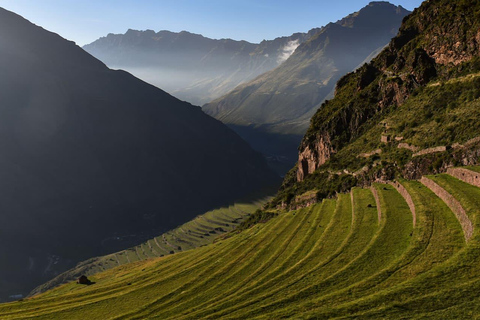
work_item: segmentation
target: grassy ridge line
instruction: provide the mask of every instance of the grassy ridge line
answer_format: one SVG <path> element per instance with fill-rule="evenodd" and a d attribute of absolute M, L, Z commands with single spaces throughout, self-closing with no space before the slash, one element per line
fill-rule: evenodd
<path fill-rule="evenodd" d="M 297 239 L 302 239 L 302 244 L 309 233 L 307 233 L 310 222 L 306 221 L 313 215 L 318 216 L 319 209 L 311 208 L 303 212 L 305 217 L 294 233 L 287 238 L 281 246 L 277 247 L 273 254 L 257 267 L 249 271 L 248 266 L 241 271 L 241 273 L 247 273 L 244 277 L 237 280 L 234 277 L 239 275 L 230 275 L 226 279 L 222 279 L 220 283 L 208 288 L 208 296 L 201 299 L 206 301 L 204 304 L 212 300 L 217 300 L 216 291 L 219 290 L 223 293 L 222 296 L 224 297 L 230 294 L 234 294 L 241 288 L 248 286 L 249 283 L 257 283 L 254 279 L 265 272 L 274 268 L 275 264 L 285 252 L 288 252 L 288 248 L 292 245 L 298 242 Z M 189 310 L 193 308 L 199 308 L 201 307 L 195 299 L 191 299 L 188 301 L 182 301 L 175 309 L 169 310 L 168 314 L 178 317 L 178 314 L 185 310 Z M 162 318 L 167 316 L 167 314 L 161 314 Z M 207 292 L 203 292 L 202 294 L 204 297 Z M 301 211 L 297 213 L 301 215 Z M 188 303 L 192 303 L 189 306 Z"/>
<path fill-rule="evenodd" d="M 184 277 L 182 277 L 173 283 L 165 283 L 162 287 L 164 294 L 160 294 L 157 292 L 152 293 L 146 290 L 141 290 L 141 292 L 135 292 L 130 299 L 136 299 L 143 296 L 147 296 L 153 294 L 154 298 L 147 303 L 143 303 L 136 308 L 129 308 L 119 319 L 135 317 L 142 314 L 142 311 L 148 312 L 149 305 L 158 305 L 169 301 L 174 298 L 176 294 L 180 294 L 181 296 L 193 287 L 195 288 L 204 279 L 214 276 L 218 276 L 224 274 L 237 265 L 241 265 L 240 261 L 251 255 L 255 254 L 256 250 L 268 240 L 268 233 L 257 234 L 258 228 L 248 230 L 256 234 L 251 241 L 250 246 L 246 247 L 242 246 L 243 240 L 235 250 L 222 254 L 220 258 L 209 259 L 206 263 L 203 269 L 195 269 L 195 272 L 188 274 Z M 287 228 L 292 226 L 292 220 L 282 224 L 287 217 L 282 217 L 275 221 L 275 225 L 270 226 L 275 229 L 280 228 Z M 155 290 L 155 283 L 148 289 Z M 233 257 L 233 260 L 229 260 L 228 257 Z M 175 274 L 175 270 L 170 271 Z M 212 270 L 216 271 L 212 275 Z M 237 241 L 242 239 L 235 238 Z M 129 299 L 125 296 L 124 299 Z M 281 223 L 281 225 L 276 225 Z"/>
<path fill-rule="evenodd" d="M 397 238 L 398 234 L 402 235 L 402 230 L 396 234 L 390 231 L 399 227 L 395 218 L 387 217 L 384 209 L 384 215 L 379 227 L 369 243 L 364 250 L 361 250 L 356 258 L 335 273 L 316 283 L 315 290 L 310 291 L 310 296 L 308 300 L 314 300 L 340 290 L 346 287 L 351 287 L 353 283 L 359 282 L 363 279 L 369 277 L 371 273 L 377 272 L 397 258 L 409 245 L 400 246 L 400 253 L 396 253 L 395 249 L 388 250 L 389 245 Z M 268 316 L 278 318 L 288 316 L 293 316 L 299 312 L 312 307 L 311 302 L 305 302 L 296 305 L 295 309 L 276 311 Z M 373 195 L 369 190 L 364 190 L 364 197 L 355 196 L 355 208 L 359 211 L 375 202 Z M 373 205 L 370 209 L 372 217 L 370 224 L 374 227 L 378 222 L 378 211 Z M 411 221 L 405 220 L 405 217 L 409 217 L 412 214 L 408 213 L 403 215 L 404 225 L 411 225 Z M 407 232 L 403 231 L 403 240 L 409 237 Z"/>
<path fill-rule="evenodd" d="M 319 229 L 322 234 L 325 228 L 312 228 L 312 226 L 317 226 L 326 218 L 327 222 L 330 213 L 328 209 L 330 201 L 325 200 L 321 205 L 314 205 L 306 215 L 307 223 L 303 223 L 302 229 L 297 232 L 296 237 L 301 241 L 295 241 L 296 239 L 292 238 L 287 245 L 280 249 L 274 256 L 274 261 L 267 265 L 266 264 L 255 272 L 236 283 L 232 282 L 234 285 L 226 283 L 229 286 L 222 291 L 222 302 L 232 298 L 232 294 L 236 298 L 241 292 L 265 282 L 281 270 L 286 268 L 289 262 L 295 261 L 295 257 L 306 248 L 313 246 L 312 239 L 313 234 Z M 185 310 L 201 309 L 205 307 L 219 302 L 217 296 L 212 296 L 204 303 L 199 305 L 195 302 L 190 308 Z M 168 312 L 179 320 L 179 316 L 182 312 L 176 313 Z M 315 219 L 313 225 L 310 221 L 313 215 Z M 294 246 L 293 250 L 289 250 L 291 246 Z M 286 256 L 283 261 L 282 256 Z"/>
<path fill-rule="evenodd" d="M 413 257 L 412 253 L 418 245 L 419 241 L 411 238 L 411 231 L 413 227 L 410 210 L 404 199 L 393 187 L 384 185 L 374 185 L 380 196 L 381 208 L 383 214 L 386 218 L 386 223 L 384 231 L 376 243 L 380 250 L 378 252 L 372 247 L 369 251 L 370 254 L 379 255 L 376 260 L 380 259 L 384 256 L 391 256 L 389 260 L 392 261 L 386 268 L 375 271 L 374 275 L 366 278 L 341 289 L 314 299 L 312 302 L 301 304 L 302 308 L 306 309 L 310 309 L 315 306 L 326 306 L 354 300 L 375 292 L 379 290 L 378 285 L 384 282 L 398 270 L 404 266 Z M 376 259 L 365 263 L 374 264 Z M 383 255 L 381 254 L 383 246 Z"/>
<path fill-rule="evenodd" d="M 266 237 L 272 239 L 269 241 L 263 240 L 260 248 L 256 250 L 252 250 L 253 255 L 247 255 L 241 258 L 242 263 L 239 263 L 240 259 L 234 261 L 227 266 L 216 272 L 193 283 L 193 287 L 187 291 L 183 287 L 183 294 L 172 298 L 172 299 L 161 303 L 156 302 L 154 308 L 149 308 L 147 313 L 138 313 L 131 319 L 140 319 L 147 318 L 153 314 L 163 318 L 167 316 L 162 311 L 175 302 L 180 303 L 179 308 L 183 301 L 188 302 L 193 298 L 202 301 L 207 293 L 217 289 L 221 285 L 228 281 L 235 283 L 242 280 L 241 274 L 244 278 L 256 272 L 256 268 L 262 268 L 278 255 L 279 251 L 283 250 L 292 239 L 307 220 L 310 209 L 302 209 L 297 213 L 296 217 L 291 219 L 288 224 L 284 226 L 283 230 L 275 230 L 278 236 Z M 175 308 L 170 313 L 176 314 L 179 310 Z M 252 270 L 247 270 L 250 266 Z"/>
<path fill-rule="evenodd" d="M 181 257 L 180 261 L 172 259 L 173 256 L 166 257 L 162 259 L 163 264 L 159 268 L 158 274 L 164 275 L 163 270 L 166 271 L 171 270 L 172 267 L 170 266 L 169 262 L 177 263 L 176 267 L 183 268 L 182 263 L 185 257 L 198 256 L 197 263 L 204 263 L 204 261 L 212 257 L 206 257 L 202 254 L 205 250 L 205 247 L 196 250 L 190 251 L 188 256 L 186 253 L 180 253 L 174 257 L 179 258 Z M 68 292 L 72 289 L 86 289 L 84 288 L 79 288 L 72 284 L 71 284 L 52 290 L 43 296 L 55 296 L 61 294 L 63 290 L 63 292 Z M 111 281 L 108 286 L 113 289 L 117 289 L 116 291 L 120 291 L 123 289 L 118 289 L 118 282 L 129 280 L 130 279 L 122 279 L 119 281 Z M 239 237 L 243 239 L 248 239 L 256 230 L 249 230 L 249 232 L 241 233 L 243 234 Z M 139 263 L 129 265 L 120 267 L 120 275 L 122 270 L 128 270 L 132 266 L 138 265 Z M 88 293 L 88 297 L 92 298 L 92 293 L 95 293 L 97 290 L 92 290 L 94 291 Z M 103 291 L 110 288 L 106 288 L 100 289 L 98 291 Z M 191 265 L 192 269 L 193 269 L 199 265 Z M 116 279 L 118 275 L 117 273 L 114 273 Z M 154 275 L 151 277 L 158 277 L 158 275 Z M 227 252 L 233 248 L 228 248 Z M 227 241 L 222 243 L 231 243 Z M 37 301 L 35 298 L 31 301 Z M 162 266 L 164 267 L 162 271 Z M 118 268 L 116 271 L 118 272 Z"/>
<path fill-rule="evenodd" d="M 63 309 L 70 304 L 77 304 L 81 305 L 82 300 L 79 297 L 85 296 L 86 300 L 93 300 L 99 297 L 104 299 L 112 296 L 114 297 L 119 294 L 127 293 L 129 287 L 126 287 L 128 281 L 133 282 L 135 281 L 137 285 L 142 284 L 142 282 L 149 282 L 154 279 L 160 282 L 159 275 L 164 275 L 163 271 L 165 271 L 171 270 L 171 266 L 166 263 L 164 265 L 164 270 L 161 267 L 155 274 L 150 274 L 150 279 L 141 279 L 141 273 L 139 270 L 135 270 L 137 265 L 142 266 L 142 262 L 138 262 L 124 266 L 123 266 L 116 270 L 116 274 L 109 282 L 107 287 L 102 288 L 83 294 L 75 295 L 69 294 L 74 297 L 73 301 L 69 301 L 63 297 L 62 301 L 59 301 L 52 306 L 55 307 L 61 306 Z M 72 283 L 51 291 L 51 294 L 47 293 L 46 296 L 52 295 L 54 297 L 50 300 L 56 301 L 57 296 L 62 294 L 62 290 L 68 293 L 71 290 L 75 291 L 76 288 Z M 200 260 L 205 259 L 202 249 L 197 251 L 200 253 Z M 42 311 L 53 311 L 51 310 L 47 310 L 44 305 L 45 301 L 42 302 Z M 169 260 L 166 256 L 162 261 L 165 262 L 172 262 L 173 258 Z M 173 260 L 176 262 L 176 267 L 181 266 L 181 261 Z M 123 278 L 122 274 L 132 275 L 131 277 Z M 193 269 L 197 266 L 193 265 L 191 266 Z M 55 311 L 61 311 L 58 307 Z M 177 258 L 183 254 L 180 254 L 175 257 Z M 81 290 L 86 288 L 78 288 Z M 33 299 L 34 303 L 37 299 Z M 25 314 L 21 310 L 22 315 Z M 98 281 L 95 277 L 94 280 Z"/>
<path fill-rule="evenodd" d="M 378 290 L 376 286 L 389 278 L 396 270 L 404 265 L 403 259 L 408 258 L 409 254 L 417 243 L 411 239 L 411 232 L 413 228 L 410 209 L 401 195 L 390 185 L 375 184 L 374 188 L 378 192 L 381 205 L 382 216 L 384 217 L 382 230 L 376 241 L 369 247 L 366 253 L 357 260 L 357 267 L 365 266 L 364 278 L 358 278 L 358 273 L 350 267 L 350 275 L 346 272 L 344 281 L 348 284 L 343 288 L 340 287 L 330 293 L 324 294 L 318 294 L 309 301 L 297 305 L 295 309 L 279 311 L 274 317 L 291 316 L 304 310 L 320 306 L 324 309 L 328 309 L 326 306 L 360 298 Z"/>
<path fill-rule="evenodd" d="M 338 200 L 334 215 L 324 235 L 316 242 L 315 246 L 308 254 L 305 258 L 301 260 L 285 272 L 270 280 L 242 294 L 235 297 L 219 306 L 211 306 L 200 314 L 196 313 L 185 317 L 185 319 L 194 319 L 198 317 L 207 318 L 222 318 L 231 313 L 241 309 L 249 309 L 253 305 L 281 292 L 287 288 L 293 283 L 302 280 L 307 273 L 312 271 L 320 265 L 326 264 L 346 245 L 352 234 L 352 208 L 350 194 L 340 194 Z M 340 243 L 339 247 L 333 245 Z"/>
<path fill-rule="evenodd" d="M 348 264 L 356 259 L 359 253 L 363 252 L 363 249 L 371 243 L 372 239 L 378 230 L 378 223 L 377 212 L 374 207 L 367 206 L 375 202 L 370 190 L 355 188 L 351 192 L 353 199 L 353 211 L 354 215 L 352 233 L 345 244 L 328 260 L 307 272 L 297 281 L 287 286 L 280 292 L 261 301 L 260 304 L 254 307 L 250 306 L 248 310 L 242 310 L 232 314 L 231 317 L 253 317 L 265 313 L 275 312 L 287 304 L 294 303 L 299 300 L 307 298 L 320 289 L 318 278 L 323 280 L 343 269 Z"/>
<path fill-rule="evenodd" d="M 321 237 L 315 239 L 314 247 L 309 251 L 305 257 L 301 259 L 283 273 L 277 275 L 265 282 L 257 285 L 252 285 L 240 291 L 229 299 L 223 299 L 217 303 L 212 304 L 199 312 L 190 314 L 184 318 L 188 319 L 192 319 L 209 315 L 213 317 L 223 317 L 228 313 L 239 308 L 248 307 L 252 302 L 252 298 L 256 298 L 253 301 L 262 301 L 265 297 L 265 291 L 271 295 L 282 290 L 286 285 L 281 285 L 283 280 L 287 280 L 291 277 L 298 278 L 304 269 L 309 270 L 314 267 L 321 252 L 323 251 L 324 257 L 328 257 L 331 253 L 322 249 L 329 240 L 339 240 L 340 244 L 350 234 L 350 230 L 352 213 L 351 204 L 349 195 L 340 195 L 335 208 L 335 201 L 327 201 L 325 210 L 330 210 L 335 213 Z M 223 311 L 220 313 L 215 313 L 219 310 Z"/>
<path fill-rule="evenodd" d="M 128 301 L 130 299 L 144 301 L 140 297 L 151 295 L 156 297 L 147 303 L 141 303 L 135 308 L 129 307 L 125 313 L 114 319 L 127 319 L 139 317 L 144 317 L 143 312 L 149 313 L 148 307 L 167 303 L 177 295 L 183 296 L 191 287 L 198 288 L 199 282 L 203 282 L 205 278 L 216 277 L 226 273 L 237 265 L 241 265 L 241 261 L 250 255 L 255 254 L 257 248 L 267 241 L 268 237 L 267 233 L 255 235 L 251 244 L 246 248 L 241 245 L 243 241 L 233 250 L 221 254 L 219 258 L 208 259 L 202 269 L 194 268 L 195 272 L 185 275 L 173 283 L 166 283 L 161 287 L 166 294 L 160 295 L 154 289 L 159 284 L 153 283 L 148 287 L 155 292 L 152 293 L 145 290 L 138 290 L 131 294 L 131 298 L 127 297 L 122 297 Z M 294 225 L 291 220 L 285 223 L 284 217 L 275 221 L 275 225 L 271 226 L 274 229 L 281 228 L 286 229 Z M 172 272 L 175 278 L 176 270 L 172 270 Z M 234 257 L 234 260 L 229 260 L 228 257 Z M 259 229 L 251 230 L 256 233 Z"/>

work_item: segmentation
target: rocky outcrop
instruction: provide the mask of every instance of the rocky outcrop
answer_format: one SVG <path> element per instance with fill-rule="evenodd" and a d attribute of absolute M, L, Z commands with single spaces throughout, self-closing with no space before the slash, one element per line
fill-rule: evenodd
<path fill-rule="evenodd" d="M 312 150 L 308 145 L 299 155 L 299 164 L 297 174 L 297 181 L 303 181 L 305 177 L 309 174 L 313 173 L 317 168 L 325 163 L 331 156 L 335 152 L 331 145 L 330 137 L 328 134 L 323 136 L 319 137 L 315 143 L 312 147 Z"/>
<path fill-rule="evenodd" d="M 461 168 L 448 168 L 446 173 L 462 181 L 477 187 L 480 187 L 480 173 L 472 171 L 467 169 Z"/>
<path fill-rule="evenodd" d="M 474 230 L 473 223 L 467 215 L 465 210 L 462 206 L 459 201 L 455 199 L 452 195 L 433 181 L 425 177 L 420 178 L 420 182 L 428 188 L 444 201 L 447 205 L 452 211 L 455 215 L 459 222 L 463 230 L 466 241 L 468 242 L 472 236 Z"/>
<path fill-rule="evenodd" d="M 463 62 L 467 62 L 480 55 L 480 41 L 479 24 L 476 15 L 477 6 L 472 0 L 460 3 L 443 0 L 425 1 L 420 8 L 404 20 L 399 33 L 381 53 L 372 62 L 341 78 L 337 84 L 335 98 L 322 106 L 315 115 L 301 145 L 299 153 L 299 165 L 303 159 L 308 165 L 299 166 L 297 180 L 302 181 L 311 172 L 311 169 L 320 167 L 333 154 L 332 150 L 338 151 L 359 136 L 365 127 L 371 125 L 369 120 L 391 108 L 402 105 L 417 88 L 425 86 L 436 77 L 446 75 L 448 70 Z M 415 156 L 427 154 L 433 152 L 441 152 L 446 150 L 439 147 L 423 151 Z M 330 145 L 320 142 L 324 140 L 331 141 Z M 322 154 L 316 154 L 317 150 L 322 150 Z M 307 166 L 310 170 L 304 170 Z"/>

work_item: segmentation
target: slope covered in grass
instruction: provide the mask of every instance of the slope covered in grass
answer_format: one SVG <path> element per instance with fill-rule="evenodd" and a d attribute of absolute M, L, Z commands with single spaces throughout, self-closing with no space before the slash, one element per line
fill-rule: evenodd
<path fill-rule="evenodd" d="M 0 318 L 5 319 L 86 319 L 206 319 L 351 318 L 439 318 L 460 317 L 477 312 L 475 301 L 480 284 L 479 256 L 480 236 L 478 231 L 480 208 L 480 189 L 446 174 L 429 177 L 456 199 L 465 210 L 475 229 L 473 236 L 467 243 L 457 218 L 445 202 L 418 181 L 399 180 L 411 197 L 416 211 L 415 227 L 412 218 L 412 213 L 403 196 L 390 184 L 375 183 L 372 189 L 353 188 L 351 192 L 306 208 L 279 213 L 276 217 L 208 245 L 171 255 L 127 264 L 95 275 L 90 279 L 95 283 L 86 287 L 72 282 L 27 300 L 0 305 Z"/>
<path fill-rule="evenodd" d="M 174 229 L 134 247 L 107 255 L 89 259 L 80 263 L 75 267 L 63 273 L 51 280 L 37 287 L 30 293 L 31 295 L 43 292 L 61 284 L 72 281 L 83 275 L 89 276 L 115 267 L 152 258 L 165 256 L 207 245 L 212 243 L 222 236 L 233 230 L 271 199 L 275 191 L 274 188 L 266 188 L 253 195 L 235 203 L 229 206 L 210 211 L 198 216 L 194 219 Z"/>

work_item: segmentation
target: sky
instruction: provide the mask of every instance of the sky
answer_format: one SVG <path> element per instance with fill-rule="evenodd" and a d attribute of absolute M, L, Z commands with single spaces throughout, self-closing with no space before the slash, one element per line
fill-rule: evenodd
<path fill-rule="evenodd" d="M 149 29 L 157 31 L 166 30 L 177 32 L 185 30 L 215 39 L 228 38 L 258 43 L 264 39 L 268 40 L 298 32 L 305 32 L 313 28 L 323 26 L 358 10 L 368 4 L 371 0 L 80 0 L 0 0 L 0 6 L 18 14 L 38 25 L 80 45 L 84 45 L 110 33 L 124 33 L 129 29 L 144 30 Z M 390 0 L 394 4 L 412 10 L 421 4 L 422 0 Z"/>

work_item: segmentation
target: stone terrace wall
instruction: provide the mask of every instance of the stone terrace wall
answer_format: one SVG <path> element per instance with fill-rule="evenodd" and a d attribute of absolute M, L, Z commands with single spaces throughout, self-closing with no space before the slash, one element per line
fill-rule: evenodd
<path fill-rule="evenodd" d="M 448 174 L 458 179 L 477 187 L 480 187 L 480 173 L 479 173 L 469 170 L 461 168 L 448 168 L 447 171 Z"/>
<path fill-rule="evenodd" d="M 464 209 L 458 201 L 454 197 L 441 187 L 433 181 L 423 176 L 420 181 L 423 184 L 436 194 L 440 198 L 442 199 L 453 212 L 456 216 L 463 230 L 466 241 L 470 239 L 473 234 L 473 225 L 471 221 L 467 215 Z"/>
<path fill-rule="evenodd" d="M 407 143 L 399 143 L 397 147 L 397 148 L 401 149 L 405 149 L 409 150 L 413 152 L 417 152 L 419 148 L 413 145 L 411 145 Z"/>
<path fill-rule="evenodd" d="M 381 210 L 380 201 L 377 189 L 373 186 L 371 186 L 371 190 L 374 196 L 376 203 L 377 210 L 378 216 L 378 220 L 380 223 L 382 215 Z"/>
<path fill-rule="evenodd" d="M 412 155 L 412 157 L 422 156 L 423 155 L 435 153 L 440 152 L 444 152 L 448 149 L 447 148 L 446 146 L 438 146 L 440 147 L 436 147 L 425 149 L 424 149 Z"/>
<path fill-rule="evenodd" d="M 391 182 L 387 182 L 394 187 L 400 193 L 407 203 L 412 213 L 413 221 L 413 225 L 415 228 L 416 222 L 416 210 L 415 205 L 411 196 L 407 190 L 403 185 L 398 182 Z"/>
<path fill-rule="evenodd" d="M 355 205 L 354 201 L 353 188 L 350 193 L 351 198 L 352 214 L 352 223 L 351 221 L 352 228 L 354 224 L 356 219 L 355 210 Z"/>

